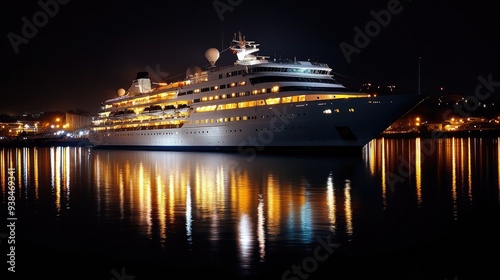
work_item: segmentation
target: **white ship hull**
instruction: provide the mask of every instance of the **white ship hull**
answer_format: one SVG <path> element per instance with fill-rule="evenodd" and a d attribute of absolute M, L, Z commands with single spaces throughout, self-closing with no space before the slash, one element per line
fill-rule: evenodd
<path fill-rule="evenodd" d="M 369 98 L 360 98 L 305 102 L 298 104 L 282 104 L 244 109 L 240 109 L 240 114 L 255 116 L 255 119 L 240 120 L 221 123 L 211 123 L 195 126 L 186 124 L 181 128 L 153 128 L 137 130 L 95 132 L 90 134 L 90 141 L 96 147 L 167 150 L 208 150 L 221 151 L 230 150 L 245 153 L 268 151 L 358 151 L 370 141 L 376 137 L 390 125 L 422 100 L 422 96 L 414 95 L 394 95 Z M 215 112 L 203 114 L 200 118 L 214 120 L 230 117 L 232 112 L 228 111 Z M 324 113 L 328 110 L 334 111 L 331 113 Z M 192 119 L 199 117 L 193 114 Z M 335 113 L 336 108 L 339 112 Z"/>

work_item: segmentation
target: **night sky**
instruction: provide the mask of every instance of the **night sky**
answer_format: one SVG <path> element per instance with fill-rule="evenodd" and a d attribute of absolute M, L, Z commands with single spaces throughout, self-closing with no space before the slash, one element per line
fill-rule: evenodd
<path fill-rule="evenodd" d="M 41 0 L 4 4 L 2 8 L 2 97 L 5 101 L 0 103 L 0 113 L 13 114 L 42 111 L 85 110 L 92 114 L 96 113 L 101 101 L 115 97 L 117 89 L 129 87 L 137 72 L 152 70 L 168 73 L 170 79 L 184 78 L 186 69 L 192 66 L 206 67 L 205 50 L 212 47 L 222 50 L 229 46 L 234 33 L 241 31 L 246 38 L 261 44 L 259 55 L 323 62 L 332 67 L 338 81 L 355 90 L 367 82 L 384 85 L 394 84 L 403 92 L 417 92 L 419 62 L 421 56 L 421 89 L 423 94 L 438 94 L 442 85 L 445 93 L 472 95 L 478 83 L 477 77 L 492 75 L 492 81 L 500 81 L 500 14 L 491 1 L 420 1 L 416 0 L 352 1 L 273 1 L 256 0 L 154 1 L 107 1 Z M 217 65 L 232 64 L 236 58 L 233 54 L 227 51 L 222 53 Z M 371 36 L 368 41 L 356 41 L 356 27 L 363 31 L 368 25 Z M 373 11 L 382 16 L 391 13 L 391 18 L 380 16 L 381 23 L 376 23 Z M 34 16 L 38 26 L 35 31 L 25 26 L 27 21 L 34 25 Z M 341 46 L 350 46 L 351 54 L 346 57 Z"/>

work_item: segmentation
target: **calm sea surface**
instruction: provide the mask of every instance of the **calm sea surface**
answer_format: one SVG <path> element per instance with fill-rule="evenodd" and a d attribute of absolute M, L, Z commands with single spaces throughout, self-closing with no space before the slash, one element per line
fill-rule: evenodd
<path fill-rule="evenodd" d="M 1 218 L 0 238 L 2 279 L 101 279 L 105 280 L 196 279 L 498 279 L 500 272 L 500 138 L 450 138 L 446 139 L 375 139 L 367 146 L 360 157 L 259 155 L 253 158 L 237 154 L 105 150 L 82 147 L 0 148 Z M 9 194 L 9 183 L 15 191 Z"/>

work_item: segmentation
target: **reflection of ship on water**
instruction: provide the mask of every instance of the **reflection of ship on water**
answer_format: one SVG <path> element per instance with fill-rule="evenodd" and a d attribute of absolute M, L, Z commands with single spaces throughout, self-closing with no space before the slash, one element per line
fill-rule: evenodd
<path fill-rule="evenodd" d="M 122 212 L 135 211 L 140 220 L 144 222 L 158 219 L 161 224 L 158 228 L 161 232 L 158 236 L 167 237 L 165 229 L 180 225 L 169 223 L 182 219 L 188 221 L 203 221 L 210 225 L 208 232 L 201 233 L 194 222 L 187 223 L 185 230 L 191 241 L 198 234 L 207 234 L 213 242 L 222 240 L 219 223 L 228 213 L 229 208 L 235 219 L 241 221 L 238 230 L 242 235 L 241 244 L 245 249 L 247 242 L 259 242 L 262 249 L 267 241 L 280 238 L 284 234 L 290 240 L 298 240 L 305 243 L 314 242 L 314 228 L 319 227 L 315 223 L 330 224 L 325 230 L 331 228 L 351 236 L 353 231 L 350 183 L 342 179 L 335 180 L 332 162 L 325 159 L 325 169 L 304 170 L 303 161 L 274 157 L 260 158 L 251 163 L 238 156 L 223 155 L 193 154 L 197 162 L 191 162 L 180 154 L 161 154 L 138 152 L 139 157 L 132 162 L 130 154 L 117 151 L 102 151 L 96 150 L 91 153 L 95 158 L 92 169 L 102 178 L 97 183 L 97 191 L 106 185 L 115 185 L 119 188 L 111 192 L 98 192 L 104 195 L 99 201 L 121 201 L 119 205 L 135 205 L 135 209 L 121 209 Z M 163 209 L 160 217 L 153 218 L 153 209 Z M 110 209 L 103 204 L 99 209 Z M 114 215 L 108 211 L 102 215 Z M 339 169 L 345 173 L 344 166 Z M 147 166 L 156 166 L 149 170 Z M 263 178 L 257 182 L 255 178 Z"/>
<path fill-rule="evenodd" d="M 304 168 L 304 158 L 271 157 L 261 156 L 248 163 L 246 158 L 228 154 L 129 152 L 109 150 L 92 150 L 92 169 L 99 174 L 96 187 L 103 216 L 119 216 L 130 219 L 141 228 L 145 236 L 155 239 L 161 244 L 169 240 L 192 245 L 206 239 L 211 246 L 217 247 L 234 238 L 242 270 L 251 269 L 254 259 L 266 261 L 274 243 L 301 244 L 314 244 L 318 236 L 328 233 L 333 237 L 348 241 L 355 231 L 352 191 L 348 176 L 355 176 L 356 169 L 363 165 L 362 160 L 356 158 L 352 162 L 327 159 L 311 158 L 322 167 Z"/>

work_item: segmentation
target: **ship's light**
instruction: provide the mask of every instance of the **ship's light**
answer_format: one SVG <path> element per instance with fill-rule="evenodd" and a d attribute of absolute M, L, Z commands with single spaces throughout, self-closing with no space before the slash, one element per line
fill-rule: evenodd
<path fill-rule="evenodd" d="M 331 109 L 327 109 L 322 112 L 325 114 L 331 114 L 332 112 L 332 110 Z"/>

